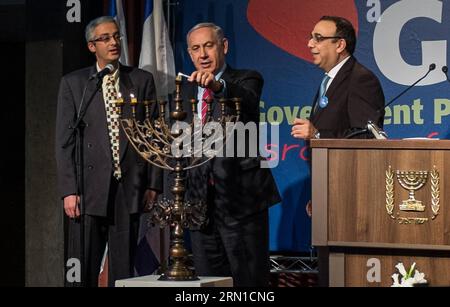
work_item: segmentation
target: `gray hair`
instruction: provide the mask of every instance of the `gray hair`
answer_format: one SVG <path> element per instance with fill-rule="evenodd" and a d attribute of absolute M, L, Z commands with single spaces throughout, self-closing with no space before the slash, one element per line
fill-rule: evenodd
<path fill-rule="evenodd" d="M 115 23 L 118 28 L 120 28 L 119 27 L 115 19 L 111 16 L 101 16 L 89 22 L 89 23 L 86 27 L 85 32 L 85 36 L 86 42 L 90 42 L 94 39 L 93 34 L 95 30 L 96 27 L 101 24 L 108 23 Z"/>
<path fill-rule="evenodd" d="M 224 37 L 224 32 L 222 28 L 213 23 L 206 22 L 204 23 L 200 23 L 196 25 L 192 28 L 190 30 L 187 34 L 186 39 L 186 40 L 189 45 L 189 38 L 192 32 L 193 32 L 201 28 L 209 28 L 213 29 L 213 30 L 218 41 L 218 42 L 222 42 L 225 36 Z"/>

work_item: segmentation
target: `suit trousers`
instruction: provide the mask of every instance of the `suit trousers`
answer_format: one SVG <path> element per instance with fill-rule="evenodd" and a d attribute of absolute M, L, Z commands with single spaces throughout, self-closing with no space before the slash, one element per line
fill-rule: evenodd
<path fill-rule="evenodd" d="M 85 281 L 84 285 L 88 287 L 97 287 L 101 264 L 106 246 L 108 243 L 108 286 L 113 287 L 116 280 L 134 276 L 134 265 L 138 234 L 139 220 L 139 214 L 130 214 L 127 206 L 122 184 L 114 178 L 111 178 L 111 185 L 108 202 L 108 213 L 106 217 L 89 215 L 85 215 L 85 277 Z M 71 219 L 69 223 L 68 249 L 67 252 L 69 258 L 77 258 L 81 255 L 80 244 L 80 219 Z M 78 286 L 75 284 L 68 284 L 66 279 L 66 286 Z"/>
<path fill-rule="evenodd" d="M 267 287 L 269 283 L 270 262 L 269 258 L 268 229 L 268 208 L 241 219 L 234 218 L 227 213 L 226 208 L 218 207 L 213 206 L 209 214 L 209 224 L 203 229 L 195 231 L 191 231 L 191 241 L 195 268 L 198 276 L 231 276 L 235 287 Z"/>

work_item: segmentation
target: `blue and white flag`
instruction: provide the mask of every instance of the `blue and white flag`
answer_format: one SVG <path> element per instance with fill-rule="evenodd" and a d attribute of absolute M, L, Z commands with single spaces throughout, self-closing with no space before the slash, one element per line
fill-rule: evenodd
<path fill-rule="evenodd" d="M 142 42 L 139 64 L 139 68 L 141 68 L 152 73 L 155 79 L 156 90 L 159 97 L 166 97 L 175 90 L 175 68 L 174 57 L 164 17 L 162 5 L 162 0 L 146 0 L 144 20 Z"/>
<path fill-rule="evenodd" d="M 157 226 L 153 226 L 149 225 L 150 213 L 145 213 L 141 215 L 140 220 L 138 243 L 136 251 L 135 266 L 135 276 L 144 276 L 158 273 L 157 270 L 161 264 L 163 267 L 167 266 L 168 253 L 169 249 L 169 234 L 168 229 L 161 229 Z"/>
<path fill-rule="evenodd" d="M 110 16 L 114 17 L 119 27 L 120 33 L 122 35 L 121 46 L 121 52 L 120 63 L 125 65 L 129 65 L 128 46 L 125 17 L 123 8 L 121 0 L 109 0 L 109 8 L 108 12 Z"/>

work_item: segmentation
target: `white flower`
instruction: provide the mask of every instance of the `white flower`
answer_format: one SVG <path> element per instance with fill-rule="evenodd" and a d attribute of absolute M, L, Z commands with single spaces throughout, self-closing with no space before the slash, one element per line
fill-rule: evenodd
<path fill-rule="evenodd" d="M 414 280 L 410 278 L 405 280 L 405 279 L 402 278 L 401 287 L 413 287 L 414 285 Z"/>
<path fill-rule="evenodd" d="M 393 283 L 391 287 L 412 287 L 416 284 L 420 284 L 427 283 L 427 280 L 423 277 L 425 277 L 425 273 L 421 273 L 417 270 L 414 270 L 417 263 L 413 263 L 413 264 L 409 270 L 409 272 L 407 272 L 403 264 L 404 263 L 399 263 L 395 266 L 402 276 L 400 283 L 399 280 L 399 274 L 396 273 L 392 275 Z M 414 272 L 414 276 L 412 278 L 412 276 L 413 271 Z"/>
<path fill-rule="evenodd" d="M 390 287 L 399 287 L 401 286 L 399 282 L 399 274 L 396 273 L 392 275 L 392 278 L 394 281 L 393 285 Z"/>
<path fill-rule="evenodd" d="M 403 277 L 406 277 L 407 273 L 403 264 L 404 263 L 399 263 L 395 266 Z"/>
<path fill-rule="evenodd" d="M 417 270 L 415 270 L 415 273 L 413 278 L 412 278 L 414 282 L 414 284 L 422 284 L 427 283 L 427 280 L 423 277 L 425 277 L 425 274 L 423 273 L 421 273 Z"/>

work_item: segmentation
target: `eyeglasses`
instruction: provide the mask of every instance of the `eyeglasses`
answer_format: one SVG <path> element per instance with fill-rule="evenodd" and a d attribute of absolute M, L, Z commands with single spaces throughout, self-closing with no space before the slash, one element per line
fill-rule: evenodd
<path fill-rule="evenodd" d="M 117 34 L 111 35 L 107 35 L 107 34 L 99 36 L 99 37 L 92 40 L 90 41 L 93 42 L 99 42 L 108 43 L 112 38 L 116 41 L 121 41 L 123 36 L 118 33 Z"/>
<path fill-rule="evenodd" d="M 313 40 L 315 44 L 316 43 L 319 43 L 325 41 L 323 40 L 332 39 L 342 39 L 342 37 L 340 36 L 323 36 L 319 34 L 315 33 L 311 35 L 310 34 L 309 40 Z"/>

